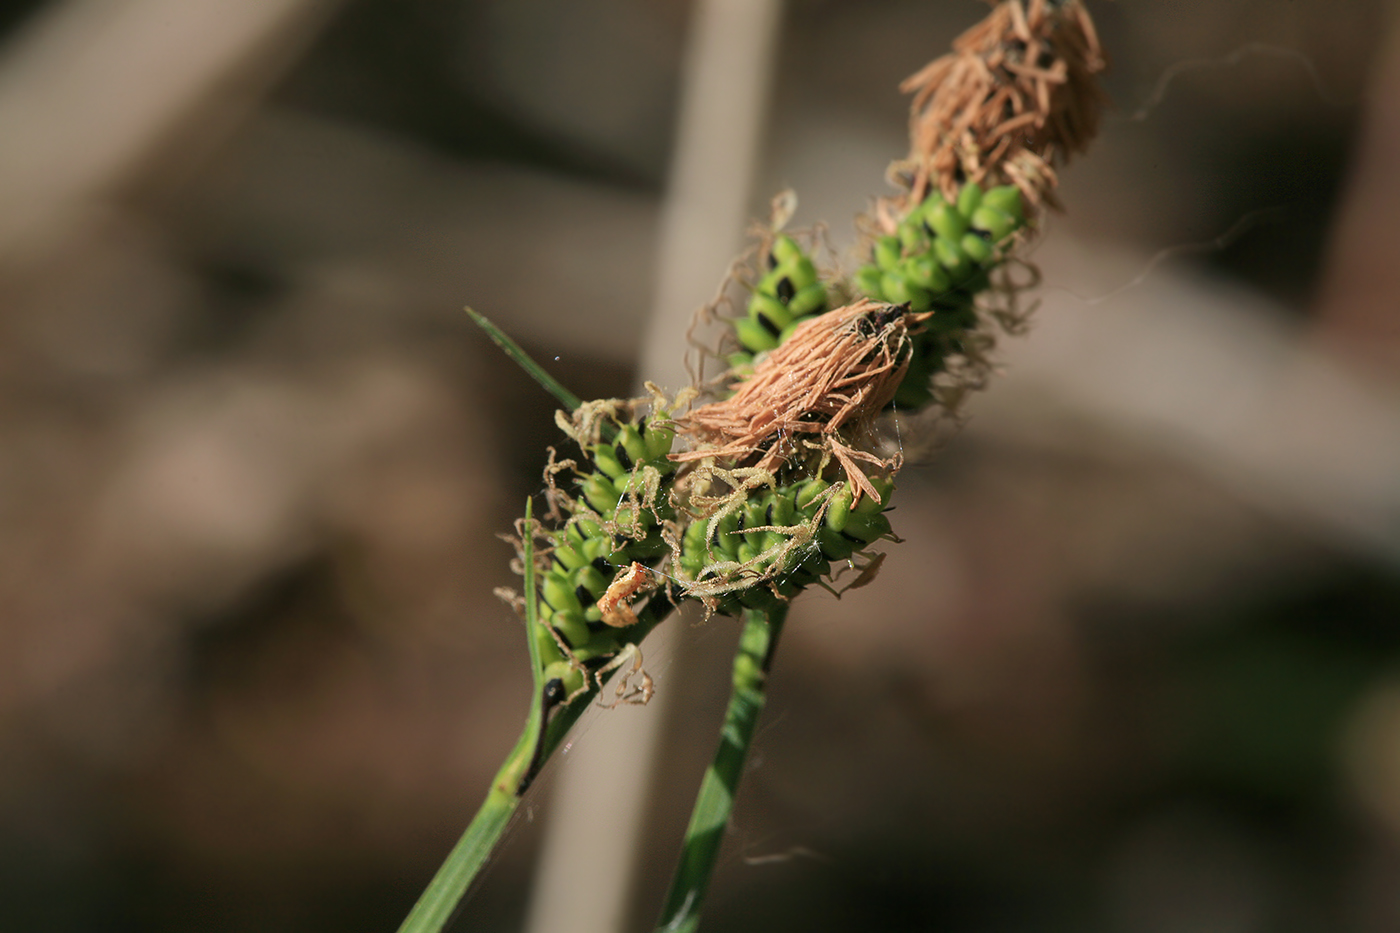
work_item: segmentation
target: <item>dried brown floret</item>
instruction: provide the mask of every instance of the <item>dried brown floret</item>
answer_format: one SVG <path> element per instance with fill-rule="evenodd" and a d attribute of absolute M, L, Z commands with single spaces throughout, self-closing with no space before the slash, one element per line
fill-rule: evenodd
<path fill-rule="evenodd" d="M 1095 135 L 1106 98 L 1095 77 L 1107 66 L 1092 21 L 1080 0 L 1002 0 L 986 18 L 954 41 L 953 52 L 939 58 L 901 83 L 901 90 L 914 94 L 911 106 L 911 155 L 904 169 L 909 181 L 911 203 L 918 204 L 932 186 L 952 201 L 966 181 L 984 185 L 1017 184 L 1031 207 L 1054 202 L 1055 165 L 1084 150 Z"/>
<path fill-rule="evenodd" d="M 807 321 L 757 365 L 753 374 L 738 384 L 729 398 L 699 407 L 678 422 L 678 431 L 700 442 L 695 450 L 671 455 L 674 461 L 721 460 L 771 473 L 814 455 L 836 459 L 859 491 L 880 498 L 857 465 L 857 461 L 883 465 L 881 458 L 849 446 L 866 433 L 872 420 L 891 402 L 908 368 L 910 353 L 909 328 L 922 318 L 903 307 L 863 300 Z"/>

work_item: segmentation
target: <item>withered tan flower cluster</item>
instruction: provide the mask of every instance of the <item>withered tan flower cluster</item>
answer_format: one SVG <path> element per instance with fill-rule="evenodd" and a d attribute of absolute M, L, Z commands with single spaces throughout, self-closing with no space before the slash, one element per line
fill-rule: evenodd
<path fill-rule="evenodd" d="M 1055 166 L 1084 150 L 1095 135 L 1106 98 L 1095 77 L 1107 67 L 1090 15 L 1078 0 L 1008 0 L 998 4 L 989 16 L 955 40 L 952 52 L 937 59 L 904 81 L 900 89 L 912 94 L 909 159 L 900 170 L 909 174 L 911 203 L 918 204 L 932 187 L 952 201 L 966 182 L 984 185 L 1016 184 L 1031 208 L 1046 202 L 1054 207 Z"/>

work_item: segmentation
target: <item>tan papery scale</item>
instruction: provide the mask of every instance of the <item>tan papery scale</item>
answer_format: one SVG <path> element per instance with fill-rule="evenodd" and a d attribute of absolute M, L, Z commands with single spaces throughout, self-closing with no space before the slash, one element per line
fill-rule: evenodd
<path fill-rule="evenodd" d="M 873 419 L 892 401 L 909 365 L 909 326 L 925 318 L 884 303 L 863 300 L 834 310 L 799 325 L 785 342 L 759 362 L 752 375 L 737 384 L 731 397 L 702 406 L 677 421 L 678 432 L 697 441 L 697 449 L 670 455 L 675 461 L 722 460 L 771 472 L 813 454 L 835 457 L 852 483 L 857 501 L 862 493 L 881 499 L 856 461 L 888 467 L 885 460 L 849 445 L 867 432 Z"/>

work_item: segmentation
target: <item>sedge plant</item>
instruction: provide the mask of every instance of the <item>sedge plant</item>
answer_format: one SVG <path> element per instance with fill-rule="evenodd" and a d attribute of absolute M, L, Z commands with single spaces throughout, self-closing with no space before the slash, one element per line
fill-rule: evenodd
<path fill-rule="evenodd" d="M 647 399 L 582 401 L 567 390 L 489 321 L 472 311 L 475 321 L 563 405 L 556 418 L 570 453 L 549 452 L 541 510 L 528 501 L 515 535 L 524 590 L 504 594 L 523 618 L 534 687 L 523 733 L 493 781 L 481 809 L 401 927 L 401 933 L 436 933 L 444 927 L 545 762 L 589 704 L 645 703 L 655 691 L 638 645 L 682 602 L 697 601 L 706 613 L 743 619 L 719 749 L 704 778 L 658 929 L 695 930 L 751 740 L 765 701 L 765 685 L 791 601 L 809 585 L 829 586 L 835 569 L 855 567 L 859 586 L 873 580 L 881 559 L 870 547 L 894 536 L 886 513 L 896 489 L 903 454 L 881 431 L 893 411 L 957 418 L 968 391 L 983 385 L 999 333 L 1016 330 L 1025 318 L 1017 308 L 1016 256 L 1046 207 L 1056 207 L 1057 168 L 1092 140 L 1104 100 L 1095 77 L 1106 65 L 1082 0 L 999 0 L 987 17 L 901 86 L 912 95 L 909 154 L 889 168 L 897 194 L 879 199 L 863 222 L 862 260 L 853 275 L 818 271 L 815 238 L 785 231 L 780 216 L 760 242 L 743 312 L 728 319 L 722 355 L 729 369 L 717 383 L 669 396 L 650 383 Z"/>

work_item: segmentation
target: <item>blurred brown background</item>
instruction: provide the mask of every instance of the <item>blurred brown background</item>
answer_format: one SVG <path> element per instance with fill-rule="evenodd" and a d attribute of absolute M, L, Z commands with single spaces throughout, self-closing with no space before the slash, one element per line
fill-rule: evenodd
<path fill-rule="evenodd" d="M 584 398 L 627 393 L 651 298 L 654 253 L 690 6 L 678 0 L 53 0 L 0 3 L 0 931 L 393 930 L 469 817 L 525 715 L 529 678 L 518 626 L 490 589 L 512 583 L 502 542 L 555 438 L 551 401 L 491 348 L 460 311 L 468 302 L 503 324 Z M 1006 374 L 974 407 L 970 429 L 904 479 L 883 578 L 840 601 L 813 593 L 796 609 L 707 920 L 712 929 L 1182 932 L 1400 930 L 1400 391 L 1394 171 L 1400 139 L 1394 8 L 1381 0 L 1091 5 L 1114 63 L 1106 84 L 1116 104 L 1097 149 L 1065 171 L 1064 203 L 1033 256 L 1045 275 L 1036 327 L 1005 350 Z M 899 83 L 983 13 L 971 0 L 790 0 L 753 215 L 786 184 L 803 196 L 797 223 L 828 219 L 839 247 L 905 143 Z M 735 625 L 721 618 L 682 633 L 701 663 L 672 677 L 667 656 L 647 659 L 660 689 L 675 692 L 634 928 L 654 916 L 725 697 Z M 522 921 L 537 827 L 524 821 L 461 917 L 461 930 L 515 930 Z"/>

